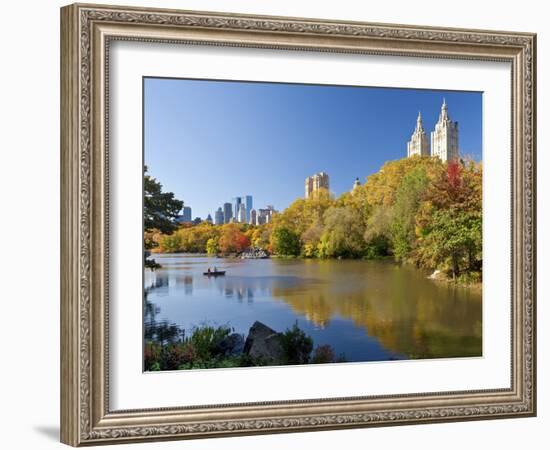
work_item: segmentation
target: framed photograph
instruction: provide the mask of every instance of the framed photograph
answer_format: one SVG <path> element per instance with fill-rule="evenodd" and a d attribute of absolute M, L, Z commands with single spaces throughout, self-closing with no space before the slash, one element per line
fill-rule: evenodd
<path fill-rule="evenodd" d="M 61 9 L 61 238 L 61 441 L 74 446 L 130 442 L 530 416 L 536 415 L 535 288 L 536 35 L 529 33 L 459 29 L 74 4 Z"/>

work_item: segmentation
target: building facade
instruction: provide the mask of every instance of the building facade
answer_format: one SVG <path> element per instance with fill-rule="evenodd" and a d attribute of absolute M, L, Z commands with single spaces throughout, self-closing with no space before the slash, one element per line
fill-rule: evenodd
<path fill-rule="evenodd" d="M 257 225 L 258 225 L 257 218 L 257 213 L 255 209 L 251 209 L 250 213 L 250 217 L 249 224 L 254 226 Z"/>
<path fill-rule="evenodd" d="M 321 173 L 315 174 L 305 179 L 305 199 L 309 198 L 314 192 L 322 188 L 328 191 L 329 189 L 329 178 L 328 174 L 324 172 L 319 172 Z"/>
<path fill-rule="evenodd" d="M 177 216 L 176 221 L 179 223 L 191 223 L 192 221 L 192 212 L 191 207 L 184 206 L 182 210 L 182 214 Z"/>
<path fill-rule="evenodd" d="M 431 156 L 437 156 L 444 162 L 455 160 L 459 158 L 458 141 L 458 123 L 451 120 L 448 114 L 448 108 L 445 100 L 443 100 L 438 122 L 436 123 L 434 131 L 431 134 Z"/>
<path fill-rule="evenodd" d="M 233 200 L 233 211 L 234 217 L 236 222 L 239 222 L 239 218 L 240 206 L 243 202 L 242 201 L 242 197 L 234 197 Z"/>
<path fill-rule="evenodd" d="M 237 216 L 237 221 L 240 223 L 247 223 L 246 216 L 246 207 L 244 203 L 240 203 L 239 206 L 239 208 Z"/>
<path fill-rule="evenodd" d="M 214 218 L 214 224 L 216 225 L 220 225 L 224 223 L 224 213 L 221 207 L 220 206 L 216 212 L 215 211 Z"/>
<path fill-rule="evenodd" d="M 407 144 L 407 157 L 418 156 L 427 156 L 438 157 L 444 162 L 455 160 L 459 158 L 458 137 L 458 122 L 451 120 L 448 113 L 448 107 L 444 98 L 438 120 L 432 133 L 431 131 L 431 147 L 422 124 L 422 120 L 420 112 L 417 118 L 417 123 L 416 128 Z"/>
<path fill-rule="evenodd" d="M 417 119 L 416 127 L 411 137 L 411 140 L 407 144 L 407 156 L 409 157 L 417 155 L 420 156 L 430 156 L 430 150 L 428 137 L 423 127 L 421 113 L 419 112 Z"/>
<path fill-rule="evenodd" d="M 250 222 L 250 215 L 251 211 L 253 208 L 253 199 L 251 195 L 247 195 L 244 197 L 244 201 L 246 208 L 246 221 L 247 223 Z"/>
<path fill-rule="evenodd" d="M 225 223 L 230 223 L 232 218 L 233 218 L 233 213 L 232 204 L 227 202 L 223 205 L 224 224 Z"/>

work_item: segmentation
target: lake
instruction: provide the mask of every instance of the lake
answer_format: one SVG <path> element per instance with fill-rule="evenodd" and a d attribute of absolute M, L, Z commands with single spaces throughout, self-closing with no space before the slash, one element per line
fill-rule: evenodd
<path fill-rule="evenodd" d="M 278 331 L 284 331 L 297 322 L 299 327 L 312 337 L 315 345 L 330 344 L 338 355 L 343 355 L 347 361 L 376 361 L 398 359 L 482 356 L 482 309 L 481 292 L 477 289 L 461 287 L 428 279 L 426 272 L 407 266 L 401 266 L 389 261 L 293 259 L 267 259 L 245 260 L 181 254 L 154 254 L 154 259 L 163 266 L 155 272 L 145 271 L 144 282 L 148 300 L 157 310 L 156 321 L 166 320 L 188 331 L 194 326 L 205 324 L 231 326 L 237 332 L 246 335 L 251 325 L 257 320 Z M 209 268 L 227 271 L 225 277 L 207 277 L 202 274 Z"/>

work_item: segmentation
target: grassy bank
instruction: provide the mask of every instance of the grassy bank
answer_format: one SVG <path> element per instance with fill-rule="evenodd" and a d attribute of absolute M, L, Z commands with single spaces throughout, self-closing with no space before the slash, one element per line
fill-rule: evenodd
<path fill-rule="evenodd" d="M 276 355 L 264 355 L 247 351 L 245 344 L 245 337 L 237 335 L 231 327 L 203 325 L 194 328 L 188 332 L 171 323 L 146 323 L 146 335 L 144 351 L 144 371 L 181 370 L 262 366 L 273 365 L 317 364 L 321 363 L 344 362 L 345 358 L 341 356 L 336 356 L 334 350 L 328 345 L 314 347 L 312 338 L 299 328 L 297 324 L 282 333 L 276 333 L 280 348 Z"/>

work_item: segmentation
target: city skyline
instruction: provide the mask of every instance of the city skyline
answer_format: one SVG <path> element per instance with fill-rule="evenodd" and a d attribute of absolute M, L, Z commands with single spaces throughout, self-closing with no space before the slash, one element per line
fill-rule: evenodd
<path fill-rule="evenodd" d="M 188 206 L 193 207 L 193 216 L 204 218 L 209 214 L 214 217 L 217 210 L 232 199 L 231 192 L 252 192 L 256 205 L 273 205 L 279 210 L 285 209 L 293 201 L 303 196 L 304 178 L 320 172 L 330 173 L 330 189 L 336 196 L 350 190 L 357 177 L 363 185 L 367 176 L 379 170 L 384 162 L 407 157 L 407 147 L 420 109 L 425 130 L 432 130 L 437 122 L 443 97 L 451 110 L 453 119 L 460 123 L 460 154 L 480 161 L 482 144 L 482 94 L 478 92 L 464 92 L 382 88 L 212 81 L 145 78 L 144 83 L 144 157 L 152 175 L 162 183 L 165 190 L 171 191 Z M 250 207 L 246 215 L 250 221 Z"/>

